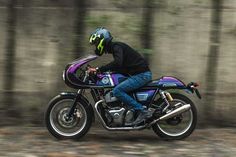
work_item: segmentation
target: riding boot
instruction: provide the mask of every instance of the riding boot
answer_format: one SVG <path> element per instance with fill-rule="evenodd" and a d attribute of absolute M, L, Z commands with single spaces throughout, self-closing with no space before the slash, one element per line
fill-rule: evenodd
<path fill-rule="evenodd" d="M 130 124 L 132 125 L 137 125 L 141 123 L 146 120 L 152 116 L 152 113 L 146 109 L 142 110 L 137 112 L 139 112 L 137 117 L 135 121 Z"/>

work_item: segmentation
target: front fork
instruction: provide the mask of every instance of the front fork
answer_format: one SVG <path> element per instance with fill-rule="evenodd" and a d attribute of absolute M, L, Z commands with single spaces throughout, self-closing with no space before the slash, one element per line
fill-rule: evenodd
<path fill-rule="evenodd" d="M 75 98 L 72 105 L 66 118 L 66 120 L 70 120 L 73 115 L 75 112 L 76 106 L 78 101 L 81 97 L 81 93 L 83 92 L 83 89 L 79 89 Z"/>
<path fill-rule="evenodd" d="M 75 112 L 76 107 L 77 103 L 77 102 L 81 97 L 82 92 L 83 94 L 84 89 L 79 89 L 72 105 L 72 107 L 71 107 L 69 112 L 66 118 L 66 120 L 70 120 L 73 115 Z M 85 71 L 85 75 L 83 79 L 83 82 L 85 82 L 89 76 L 89 75 L 88 71 Z"/>

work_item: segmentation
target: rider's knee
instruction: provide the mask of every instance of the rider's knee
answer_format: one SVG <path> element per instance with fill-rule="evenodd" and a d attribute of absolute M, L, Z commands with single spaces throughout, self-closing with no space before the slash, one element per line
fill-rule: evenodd
<path fill-rule="evenodd" d="M 119 97 L 121 92 L 119 88 L 114 88 L 112 92 L 115 97 Z"/>

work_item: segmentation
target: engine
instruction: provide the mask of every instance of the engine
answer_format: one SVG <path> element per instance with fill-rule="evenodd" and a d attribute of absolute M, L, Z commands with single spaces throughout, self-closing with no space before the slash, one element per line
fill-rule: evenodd
<path fill-rule="evenodd" d="M 105 109 L 106 113 L 105 111 L 105 117 L 106 115 L 108 125 L 111 126 L 115 127 L 122 126 L 127 123 L 130 123 L 134 121 L 134 111 L 132 110 L 128 110 L 122 107 L 115 107 L 117 108 Z"/>
<path fill-rule="evenodd" d="M 126 108 L 123 104 L 123 103 L 119 101 L 116 97 L 115 98 L 110 90 L 105 96 L 105 101 L 107 105 L 107 108 L 105 110 L 105 117 L 106 115 L 108 125 L 111 126 L 116 127 L 121 126 L 125 123 L 129 123 L 133 121 L 134 119 L 134 112 L 135 111 L 126 109 Z"/>

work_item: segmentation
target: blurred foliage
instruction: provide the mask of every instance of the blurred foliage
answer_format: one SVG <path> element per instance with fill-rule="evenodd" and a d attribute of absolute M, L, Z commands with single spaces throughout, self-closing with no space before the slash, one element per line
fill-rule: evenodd
<path fill-rule="evenodd" d="M 124 9 L 131 8 L 138 8 L 142 7 L 142 1 L 144 0 L 139 0 L 131 1 L 127 0 L 129 1 L 125 0 L 111 0 L 113 5 L 118 8 Z"/>
<path fill-rule="evenodd" d="M 126 16 L 124 20 L 120 22 L 119 27 L 125 30 L 127 33 L 131 32 L 136 33 L 140 33 L 142 31 L 140 26 L 141 24 L 141 19 L 139 18 L 135 18 L 135 16 Z"/>
<path fill-rule="evenodd" d="M 232 36 L 236 37 L 236 25 L 235 27 L 227 32 L 228 33 L 231 35 L 234 35 Z"/>
<path fill-rule="evenodd" d="M 85 21 L 88 25 L 89 27 L 93 27 L 95 28 L 103 26 L 108 24 L 108 23 L 110 19 L 111 18 L 107 15 L 98 15 L 94 16 L 94 15 L 92 16 L 86 16 Z"/>
<path fill-rule="evenodd" d="M 137 49 L 138 52 L 144 55 L 151 55 L 155 52 L 151 49 Z"/>

